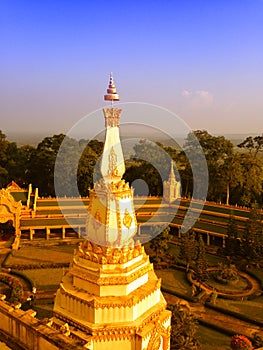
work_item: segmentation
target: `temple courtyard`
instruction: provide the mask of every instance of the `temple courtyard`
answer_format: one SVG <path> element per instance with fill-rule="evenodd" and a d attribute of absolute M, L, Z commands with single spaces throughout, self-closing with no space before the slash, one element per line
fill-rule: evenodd
<path fill-rule="evenodd" d="M 263 317 L 263 299 L 262 292 L 263 274 L 261 269 L 254 268 L 249 270 L 242 278 L 243 283 L 225 289 L 225 297 L 222 290 L 220 291 L 216 282 L 206 281 L 204 289 L 208 289 L 208 293 L 193 298 L 192 284 L 187 277 L 185 269 L 179 266 L 168 266 L 155 269 L 157 276 L 162 278 L 162 290 L 168 304 L 183 303 L 198 320 L 198 332 L 203 349 L 227 349 L 232 334 L 242 334 L 252 338 L 257 333 L 262 335 Z M 50 242 L 43 240 L 25 242 L 17 252 L 8 247 L 10 242 L 1 242 L 0 254 L 1 270 L 1 276 L 8 275 L 20 282 L 23 287 L 23 309 L 34 309 L 37 313 L 37 318 L 42 319 L 52 317 L 52 311 L 54 304 L 54 297 L 63 276 L 68 270 L 74 249 L 76 249 L 81 239 L 74 238 L 55 242 Z M 211 270 L 223 259 L 215 254 L 207 254 L 209 267 Z M 169 254 L 177 258 L 180 264 L 179 249 L 176 239 L 174 243 L 170 242 Z M 210 290 L 215 290 L 216 287 L 219 294 L 215 302 L 209 301 Z M 10 296 L 10 289 L 4 283 L 0 283 L 0 292 Z"/>

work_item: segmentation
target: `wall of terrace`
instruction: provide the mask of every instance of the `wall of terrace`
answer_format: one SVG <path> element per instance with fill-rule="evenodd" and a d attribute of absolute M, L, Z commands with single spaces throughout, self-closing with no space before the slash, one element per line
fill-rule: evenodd
<path fill-rule="evenodd" d="M 0 295 L 0 330 L 5 336 L 5 341 L 8 346 L 8 338 L 10 337 L 14 343 L 14 341 L 22 348 L 28 350 L 57 350 L 61 349 L 74 350 L 78 350 L 83 349 L 83 345 L 79 346 L 74 345 L 74 339 L 70 337 L 70 334 L 65 335 L 63 330 L 52 329 L 50 320 L 42 321 L 38 320 L 35 316 L 36 312 L 32 310 L 23 311 L 19 309 L 19 306 L 12 305 L 4 301 L 5 297 L 4 295 Z"/>

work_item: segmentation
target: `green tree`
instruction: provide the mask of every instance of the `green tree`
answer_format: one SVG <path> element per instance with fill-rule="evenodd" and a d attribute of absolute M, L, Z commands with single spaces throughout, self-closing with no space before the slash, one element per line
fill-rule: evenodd
<path fill-rule="evenodd" d="M 244 178 L 243 184 L 241 188 L 241 202 L 243 205 L 250 206 L 255 201 L 262 203 L 262 195 L 263 173 L 263 166 L 262 159 L 259 155 L 263 150 L 263 136 L 259 136 L 253 137 L 249 136 L 242 142 L 237 146 L 242 149 L 242 163 Z"/>
<path fill-rule="evenodd" d="M 88 196 L 88 189 L 93 186 L 93 182 L 98 180 L 101 176 L 100 171 L 100 163 L 99 159 L 102 153 L 103 147 L 103 143 L 96 140 L 93 140 L 89 142 L 85 142 L 82 140 L 80 144 L 84 143 L 85 147 L 80 158 L 78 166 L 78 172 L 77 176 L 79 192 L 81 196 Z"/>
<path fill-rule="evenodd" d="M 6 185 L 8 180 L 7 181 L 8 172 L 6 168 L 7 158 L 8 140 L 7 142 L 6 136 L 0 129 L 0 184 L 1 188 L 5 186 Z"/>
<path fill-rule="evenodd" d="M 202 148 L 198 136 L 200 131 L 195 131 L 188 134 L 181 155 L 181 160 L 185 159 L 185 166 L 182 172 L 182 178 L 186 180 L 186 187 L 185 192 L 186 196 L 190 195 L 196 199 L 205 200 L 207 189 L 208 177 L 207 168 L 204 150 Z"/>
<path fill-rule="evenodd" d="M 31 181 L 35 186 L 39 188 L 39 192 L 41 196 L 55 196 L 54 181 L 54 170 L 57 154 L 59 150 L 60 146 L 64 139 L 66 135 L 60 134 L 49 137 L 45 137 L 38 145 L 35 151 L 31 153 L 30 164 L 30 172 L 29 177 Z"/>
<path fill-rule="evenodd" d="M 155 238 L 150 241 L 150 247 L 154 254 L 154 258 L 155 262 L 160 262 L 165 256 L 169 248 L 169 244 L 168 243 L 171 238 L 170 232 L 170 228 L 169 226 L 165 228 L 162 232 L 155 237 L 156 233 L 161 231 L 161 227 L 160 226 L 156 226 L 152 228 L 152 234 Z"/>
<path fill-rule="evenodd" d="M 208 199 L 214 201 L 220 201 L 224 199 L 226 195 L 225 172 L 230 159 L 232 159 L 233 153 L 234 148 L 232 143 L 223 136 L 213 136 L 209 134 L 206 130 L 198 130 L 193 133 L 200 143 L 207 162 L 209 176 Z"/>
<path fill-rule="evenodd" d="M 15 180 L 20 186 L 25 187 L 31 182 L 30 175 L 31 157 L 33 153 L 34 153 L 36 148 L 30 145 L 24 145 L 18 148 L 18 150 L 16 164 L 16 174 L 14 178 Z"/>
<path fill-rule="evenodd" d="M 227 236 L 225 242 L 225 246 L 223 250 L 224 255 L 230 259 L 230 261 L 232 261 L 236 259 L 236 258 L 240 256 L 240 242 L 238 239 L 238 230 L 236 222 L 234 215 L 231 215 L 229 221 L 227 229 Z"/>
<path fill-rule="evenodd" d="M 245 179 L 242 164 L 242 156 L 238 153 L 234 153 L 226 158 L 221 168 L 222 182 L 225 187 L 226 191 L 226 204 L 229 205 L 230 203 L 234 204 L 241 201 L 238 196 L 238 187 L 242 187 Z"/>
<path fill-rule="evenodd" d="M 191 196 L 193 192 L 193 174 L 191 165 L 187 156 L 184 151 L 181 151 L 178 156 L 176 160 L 177 168 L 179 169 L 181 184 L 182 192 L 182 196 L 187 198 Z"/>
<path fill-rule="evenodd" d="M 190 230 L 182 234 L 180 249 L 179 256 L 180 259 L 185 261 L 186 263 L 186 271 L 188 271 L 191 263 L 195 258 L 196 256 L 196 243 L 195 234 L 193 230 Z"/>
<path fill-rule="evenodd" d="M 54 173 L 55 177 L 54 178 L 56 195 L 60 197 L 74 197 L 79 196 L 78 183 L 77 178 L 79 161 L 81 157 L 82 152 L 82 148 L 77 140 L 70 138 L 66 136 L 63 141 L 56 155 Z"/>
<path fill-rule="evenodd" d="M 261 214 L 259 210 L 254 206 L 250 211 L 249 219 L 246 224 L 246 229 L 244 234 L 242 238 L 242 251 L 244 256 L 249 262 L 253 262 L 257 263 L 259 259 L 263 258 L 263 228 L 261 219 Z"/>
<path fill-rule="evenodd" d="M 187 310 L 183 309 L 180 305 L 173 304 L 169 304 L 168 309 L 172 311 L 171 326 L 171 350 L 194 350 L 201 349 L 200 343 L 197 334 L 198 327 L 198 323 L 194 316 Z"/>
<path fill-rule="evenodd" d="M 166 180 L 168 177 L 170 169 L 171 159 L 169 155 L 165 150 L 162 144 L 158 143 L 158 144 L 145 140 L 140 140 L 140 142 L 134 146 L 134 153 L 131 157 L 129 164 L 124 175 L 124 179 L 130 183 L 139 178 L 143 180 L 147 183 L 149 190 L 149 195 L 156 195 L 161 196 L 163 191 L 163 180 Z M 135 185 L 135 194 L 140 194 L 137 190 Z"/>
<path fill-rule="evenodd" d="M 143 180 L 147 183 L 148 187 L 148 192 L 147 194 L 154 196 L 161 196 L 162 194 L 163 184 L 162 179 L 156 168 L 151 164 L 147 162 L 135 162 L 134 164 L 128 167 L 124 175 L 124 179 L 131 184 L 137 179 L 139 179 Z M 142 195 L 140 188 L 136 186 L 135 182 L 134 189 L 134 194 L 137 195 Z"/>
<path fill-rule="evenodd" d="M 194 269 L 195 273 L 195 277 L 198 282 L 202 282 L 206 280 L 208 276 L 207 269 L 207 261 L 205 247 L 203 239 L 201 233 L 199 236 L 196 252 L 195 267 Z"/>

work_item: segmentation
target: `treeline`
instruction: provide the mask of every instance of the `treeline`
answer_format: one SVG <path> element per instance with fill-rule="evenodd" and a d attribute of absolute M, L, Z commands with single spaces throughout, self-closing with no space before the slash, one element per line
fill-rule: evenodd
<path fill-rule="evenodd" d="M 187 136 L 183 149 L 163 145 L 159 143 L 154 144 L 146 140 L 142 140 L 134 146 L 134 153 L 126 163 L 126 171 L 124 178 L 132 184 L 135 179 L 142 179 L 147 183 L 149 195 L 162 195 L 163 187 L 163 180 L 168 179 L 172 157 L 177 170 L 177 177 L 181 179 L 182 197 L 190 197 L 194 194 L 197 199 L 205 199 L 211 201 L 249 206 L 256 202 L 262 205 L 263 199 L 263 136 L 248 137 L 235 148 L 231 141 L 222 136 L 213 136 L 203 130 L 197 130 Z M 9 142 L 4 134 L 0 130 L 0 187 L 4 187 L 12 180 L 16 181 L 21 187 L 25 187 L 30 183 L 39 188 L 40 196 L 79 196 L 87 196 L 89 188 L 93 186 L 94 178 L 99 180 L 100 174 L 98 164 L 103 148 L 103 143 L 96 140 L 82 140 L 78 141 L 61 134 L 45 138 L 35 147 L 28 145 L 18 147 L 15 142 Z M 202 177 L 204 163 L 197 145 L 197 139 L 202 148 L 202 153 L 205 157 L 209 176 L 208 183 L 208 190 L 206 198 L 198 195 L 197 189 L 205 179 L 205 171 L 203 180 Z M 134 182 L 135 194 L 140 194 L 140 187 L 138 182 Z M 193 169 L 201 169 L 197 180 L 193 175 Z M 54 185 L 54 171 L 56 171 L 56 189 Z"/>

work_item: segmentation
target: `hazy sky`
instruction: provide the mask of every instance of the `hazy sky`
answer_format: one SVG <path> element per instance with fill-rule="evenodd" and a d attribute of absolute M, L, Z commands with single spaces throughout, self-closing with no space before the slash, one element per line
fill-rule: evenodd
<path fill-rule="evenodd" d="M 7 133 L 16 131 L 54 134 L 67 131 L 83 116 L 105 105 L 103 98 L 108 82 L 109 72 L 113 72 L 122 102 L 146 102 L 164 107 L 176 113 L 193 129 L 206 129 L 212 133 L 262 133 L 263 129 L 263 0 L 162 0 L 142 1 L 44 0 L 0 0 L 0 112 L 1 118 L 0 129 Z M 99 123 L 103 124 L 103 116 Z"/>

